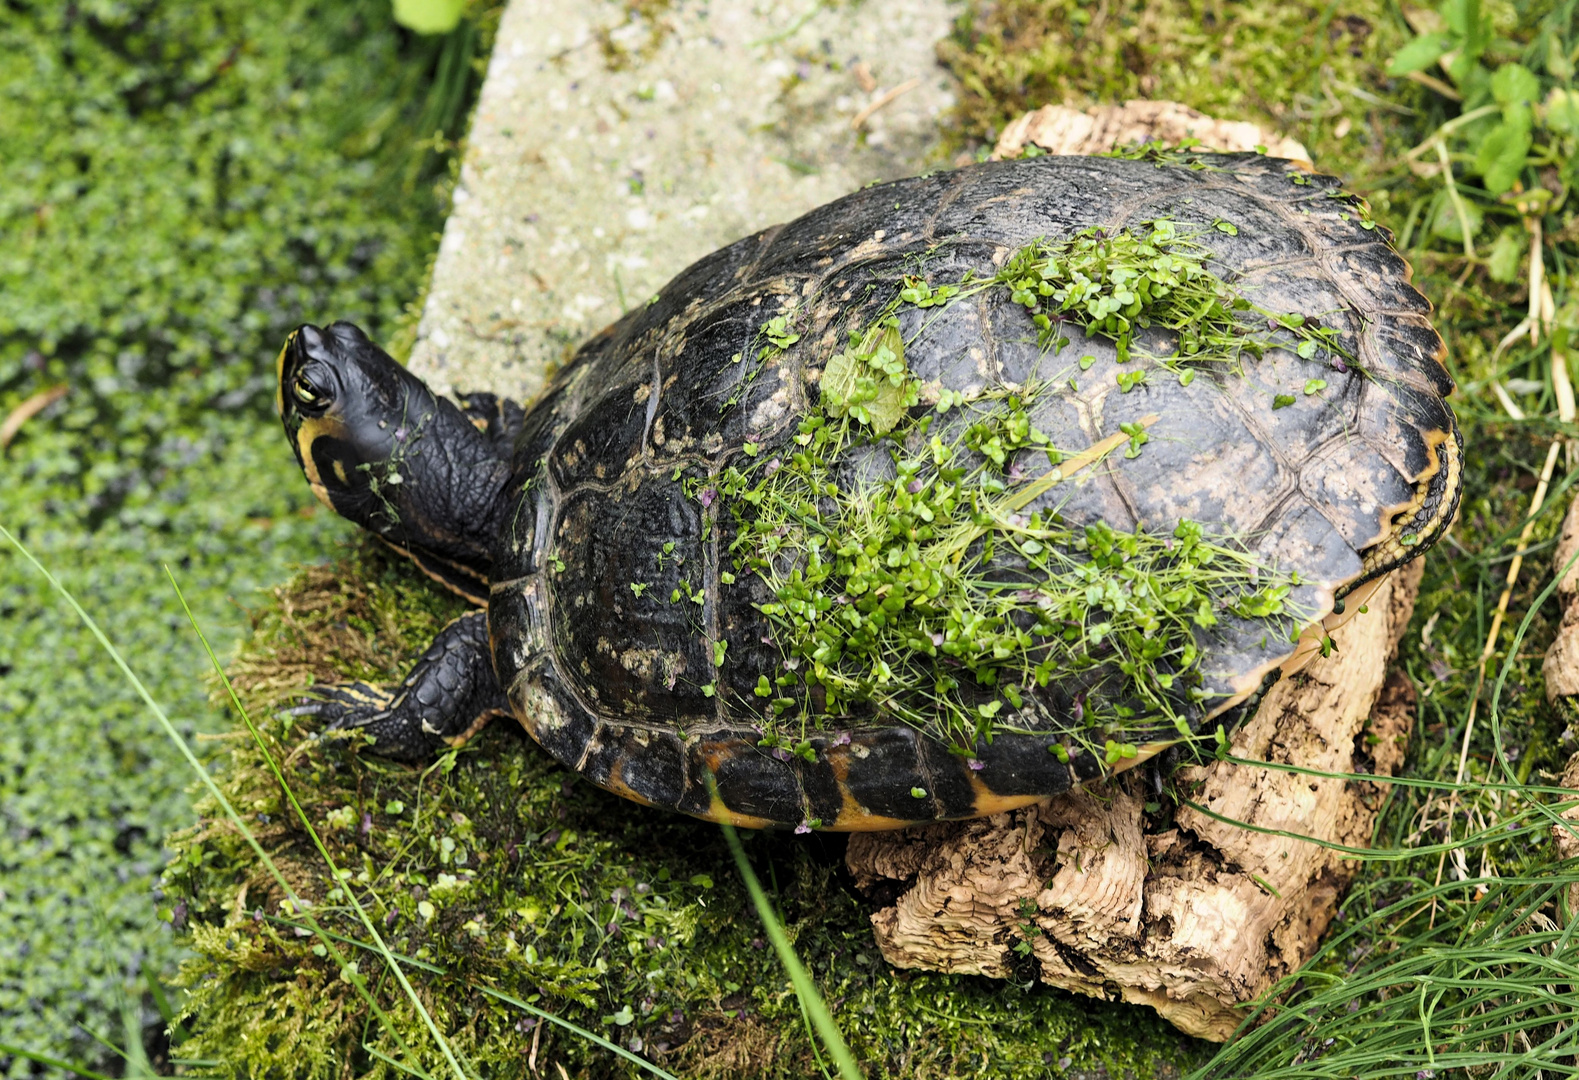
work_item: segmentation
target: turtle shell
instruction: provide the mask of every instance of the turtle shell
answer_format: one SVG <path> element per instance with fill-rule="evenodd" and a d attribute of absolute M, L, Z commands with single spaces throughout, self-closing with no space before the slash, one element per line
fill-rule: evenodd
<path fill-rule="evenodd" d="M 1332 330 L 1352 366 L 1316 365 L 1297 354 L 1294 339 L 1248 363 L 1243 374 L 1207 370 L 1191 382 L 1155 377 L 1123 393 L 1114 381 L 1115 344 L 1101 335 L 1075 341 L 1069 356 L 1095 356 L 1095 364 L 1061 372 L 1032 405 L 1033 420 L 1059 447 L 1079 451 L 1153 415 L 1145 454 L 1099 467 L 1038 501 L 1068 522 L 1165 533 L 1184 517 L 1241 536 L 1258 556 L 1298 577 L 1290 601 L 1318 630 L 1353 589 L 1425 550 L 1448 525 L 1458 501 L 1462 440 L 1445 398 L 1452 389 L 1428 303 L 1410 284 L 1411 269 L 1337 181 L 1258 155 L 1202 155 L 1180 162 L 1054 156 L 993 163 L 870 187 L 713 253 L 681 273 L 648 303 L 585 344 L 534 405 L 517 446 L 515 482 L 496 551 L 489 613 L 496 671 L 522 724 L 549 752 L 596 783 L 638 801 L 741 824 L 871 829 L 993 813 L 1058 793 L 1108 771 L 1093 753 L 1050 753 L 1079 721 L 1081 701 L 1055 674 L 1021 724 L 962 754 L 916 729 L 873 713 L 823 717 L 797 755 L 762 745 L 764 714 L 754 687 L 786 666 L 761 606 L 773 598 L 757 576 L 730 573 L 731 519 L 723 500 L 698 496 L 695 480 L 790 452 L 800 421 L 818 402 L 818 380 L 848 327 L 875 317 L 905 274 L 943 282 L 991 275 L 1029 242 L 1168 219 L 1209 248 L 1215 273 L 1265 309 L 1300 314 Z M 1029 379 L 1048 352 L 1005 289 L 989 289 L 936 310 L 900 313 L 907 336 L 930 320 L 905 357 L 919 380 L 965 394 Z M 1199 638 L 1209 703 L 1189 714 L 1194 726 L 1232 720 L 1302 647 L 1254 620 L 1230 616 Z M 800 338 L 751 365 L 767 320 L 793 311 Z M 1171 733 L 1139 718 L 1135 741 L 1161 747 Z M 1322 394 L 1299 393 L 1315 372 L 1328 383 Z M 889 455 L 875 444 L 864 451 L 879 471 Z"/>

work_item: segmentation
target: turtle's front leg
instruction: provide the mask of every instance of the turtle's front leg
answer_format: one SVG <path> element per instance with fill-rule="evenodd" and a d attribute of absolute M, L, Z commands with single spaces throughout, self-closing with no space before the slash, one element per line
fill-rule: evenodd
<path fill-rule="evenodd" d="M 444 628 L 399 685 L 375 686 L 360 682 L 330 684 L 312 689 L 313 699 L 288 711 L 292 714 L 326 718 L 330 730 L 360 729 L 374 737 L 373 753 L 408 761 L 425 760 L 443 749 L 462 745 L 494 716 L 510 714 L 509 703 L 496 678 L 490 656 L 486 612 L 474 612 L 458 617 Z"/>
<path fill-rule="evenodd" d="M 463 413 L 485 436 L 501 459 L 508 461 L 512 459 L 515 442 L 525 422 L 525 410 L 519 403 L 487 392 L 473 392 L 454 395 Z"/>

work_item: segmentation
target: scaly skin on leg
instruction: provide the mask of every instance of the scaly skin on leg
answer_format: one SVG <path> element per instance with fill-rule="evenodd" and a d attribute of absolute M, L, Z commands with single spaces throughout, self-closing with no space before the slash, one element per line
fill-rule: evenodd
<path fill-rule="evenodd" d="M 314 699 L 288 711 L 294 715 L 307 715 L 328 721 L 329 730 L 363 730 L 376 740 L 370 749 L 379 755 L 409 761 L 427 761 L 443 749 L 461 746 L 493 716 L 509 715 L 509 705 L 493 671 L 489 650 L 486 612 L 470 612 L 446 626 L 398 685 L 376 686 L 358 682 L 325 685 L 312 690 Z"/>

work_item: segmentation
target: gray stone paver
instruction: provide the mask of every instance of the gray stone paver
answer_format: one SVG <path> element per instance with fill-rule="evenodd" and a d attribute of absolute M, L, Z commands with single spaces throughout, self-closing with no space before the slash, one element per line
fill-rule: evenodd
<path fill-rule="evenodd" d="M 799 214 L 871 181 L 909 175 L 939 164 L 938 115 L 953 102 L 951 78 L 936 62 L 935 47 L 957 9 L 948 0 L 818 3 L 813 0 L 679 0 L 656 18 L 665 29 L 630 18 L 624 5 L 606 0 L 516 0 L 506 9 L 475 116 L 459 184 L 422 316 L 410 367 L 442 390 L 490 389 L 529 399 L 541 384 L 545 369 L 629 307 L 642 302 L 691 261 L 728 242 Z M 858 133 L 851 123 L 863 109 L 909 82 L 910 87 L 869 116 Z M 602 35 L 628 51 L 625 67 L 612 69 Z"/>

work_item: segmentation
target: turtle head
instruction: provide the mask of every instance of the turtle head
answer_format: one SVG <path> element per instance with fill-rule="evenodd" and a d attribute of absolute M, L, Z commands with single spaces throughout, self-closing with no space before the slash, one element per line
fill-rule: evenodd
<path fill-rule="evenodd" d="M 491 524 L 497 499 L 509 475 L 509 463 L 501 461 L 477 427 L 450 401 L 437 395 L 349 322 L 337 322 L 322 328 L 304 324 L 290 334 L 278 358 L 276 406 L 299 465 L 321 503 L 404 551 L 433 573 L 421 554 L 485 574 L 491 555 Z"/>

